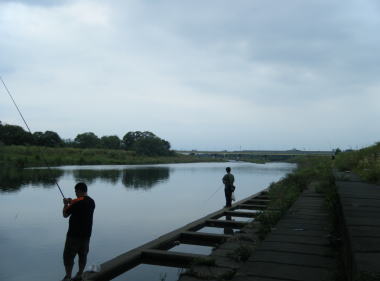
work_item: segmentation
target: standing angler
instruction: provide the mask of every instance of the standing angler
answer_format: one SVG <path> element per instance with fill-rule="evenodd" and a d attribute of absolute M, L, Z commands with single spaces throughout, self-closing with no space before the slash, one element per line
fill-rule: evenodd
<path fill-rule="evenodd" d="M 224 188 L 225 193 L 226 203 L 225 207 L 231 207 L 232 196 L 232 192 L 235 190 L 235 186 L 233 185 L 234 181 L 234 177 L 233 174 L 230 173 L 232 168 L 228 167 L 226 169 L 227 175 L 226 173 L 222 179 L 224 186 L 225 184 L 225 190 Z"/>
<path fill-rule="evenodd" d="M 77 280 L 82 280 L 82 274 L 86 265 L 87 259 L 87 255 L 89 251 L 89 245 L 92 229 L 94 208 L 95 210 L 95 201 L 87 195 L 87 184 L 80 182 L 75 185 L 76 199 L 66 198 L 63 199 L 64 206 L 63 211 L 63 217 L 70 217 L 69 222 L 69 226 L 66 238 L 65 246 L 63 254 L 63 257 L 66 274 L 62 281 Z M 77 254 L 78 256 L 78 264 L 79 270 L 75 277 L 71 280 L 72 271 L 74 263 L 74 259 Z"/>

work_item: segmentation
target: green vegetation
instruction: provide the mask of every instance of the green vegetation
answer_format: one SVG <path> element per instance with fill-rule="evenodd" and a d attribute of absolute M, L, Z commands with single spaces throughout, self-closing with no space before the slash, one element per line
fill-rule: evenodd
<path fill-rule="evenodd" d="M 9 145 L 25 145 L 51 147 L 62 147 L 83 148 L 120 149 L 132 151 L 139 155 L 150 156 L 173 156 L 174 152 L 170 148 L 171 146 L 169 142 L 160 138 L 151 132 L 147 131 L 143 132 L 138 131 L 126 133 L 122 140 L 116 135 L 99 137 L 92 132 L 86 132 L 77 135 L 74 140 L 62 140 L 56 132 L 50 131 L 30 133 L 24 130 L 22 127 L 14 125 L 4 124 L 0 120 L 0 144 Z"/>
<path fill-rule="evenodd" d="M 340 171 L 351 171 L 357 174 L 364 180 L 375 183 L 380 183 L 380 142 L 372 146 L 355 151 L 350 151 L 339 153 L 336 156 L 334 166 Z"/>
<path fill-rule="evenodd" d="M 221 161 L 216 159 L 202 158 L 191 156 L 175 154 L 168 156 L 151 156 L 139 155 L 134 151 L 103 149 L 60 148 L 31 146 L 11 145 L 10 146 L 0 145 L 0 166 L 25 168 L 23 167 L 35 167 L 46 166 L 45 160 L 49 166 L 70 165 L 101 165 L 112 164 L 152 164 L 175 163 L 205 162 L 216 161 Z"/>

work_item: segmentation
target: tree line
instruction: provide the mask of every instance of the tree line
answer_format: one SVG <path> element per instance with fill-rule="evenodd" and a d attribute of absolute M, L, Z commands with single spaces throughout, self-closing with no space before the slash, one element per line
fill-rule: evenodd
<path fill-rule="evenodd" d="M 142 132 L 138 131 L 131 131 L 126 133 L 122 139 L 115 135 L 98 137 L 97 135 L 92 132 L 86 132 L 77 135 L 74 140 L 70 139 L 62 139 L 55 131 L 35 132 L 32 134 L 26 131 L 21 127 L 16 125 L 4 124 L 0 121 L 0 144 L 7 145 L 29 145 L 53 147 L 64 147 L 87 148 L 118 149 L 122 149 L 136 152 L 136 154 L 150 156 L 168 156 L 174 153 L 172 150 L 169 142 L 156 136 L 154 133 L 147 131 Z"/>

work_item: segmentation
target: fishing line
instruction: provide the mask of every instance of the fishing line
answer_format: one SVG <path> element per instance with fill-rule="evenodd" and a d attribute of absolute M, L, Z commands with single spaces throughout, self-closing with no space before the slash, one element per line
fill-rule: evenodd
<path fill-rule="evenodd" d="M 4 81 L 0 75 L 0 80 L 1 80 L 3 85 L 5 89 L 12 101 L 22 119 L 30 134 L 32 135 L 32 133 L 25 119 L 22 114 L 13 97 L 7 87 Z M 40 153 L 42 157 L 44 163 L 47 167 L 51 175 L 53 175 L 50 167 L 46 160 L 46 159 L 43 153 L 42 149 L 40 149 Z M 54 181 L 60 192 L 63 198 L 65 199 L 65 197 L 57 181 L 54 178 Z"/>
<path fill-rule="evenodd" d="M 223 186 L 222 183 L 216 190 L 205 202 L 208 202 Z"/>

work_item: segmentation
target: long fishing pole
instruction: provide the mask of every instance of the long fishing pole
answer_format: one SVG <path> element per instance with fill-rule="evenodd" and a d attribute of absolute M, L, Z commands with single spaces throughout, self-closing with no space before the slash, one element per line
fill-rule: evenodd
<path fill-rule="evenodd" d="M 32 133 L 25 119 L 22 114 L 13 97 L 7 87 L 4 81 L 0 75 L 0 80 L 1 80 L 3 85 L 5 89 L 12 101 L 22 119 L 26 127 L 31 135 L 32 135 Z M 44 162 L 45 165 L 47 166 L 48 170 L 52 176 L 52 171 L 44 155 L 42 150 L 40 148 L 40 153 Z M 54 178 L 54 181 L 60 192 L 63 198 L 65 199 L 65 197 L 57 181 Z"/>

